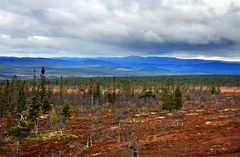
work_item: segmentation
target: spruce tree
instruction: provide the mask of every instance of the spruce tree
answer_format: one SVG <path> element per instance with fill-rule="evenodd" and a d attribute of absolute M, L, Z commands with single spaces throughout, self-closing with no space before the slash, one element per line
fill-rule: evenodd
<path fill-rule="evenodd" d="M 63 78 L 61 74 L 60 83 L 60 99 L 62 102 L 64 94 L 63 87 Z"/>
<path fill-rule="evenodd" d="M 64 123 L 66 123 L 68 119 L 70 116 L 70 104 L 67 98 L 65 98 L 61 109 L 61 115 L 62 113 Z"/>
<path fill-rule="evenodd" d="M 90 102 L 90 106 L 92 107 L 94 103 L 94 99 L 93 90 L 92 82 L 93 84 L 92 78 L 90 78 L 90 84 L 89 88 Z"/>
<path fill-rule="evenodd" d="M 42 101 L 41 108 L 42 106 L 42 111 L 45 113 L 51 110 L 51 104 L 49 98 L 46 96 L 44 96 Z"/>
<path fill-rule="evenodd" d="M 173 82 L 171 80 L 167 80 L 167 83 L 162 87 L 162 91 L 161 95 L 160 100 L 162 104 L 162 109 L 165 110 L 172 111 L 175 107 L 174 97 L 173 93 L 174 95 L 173 90 L 174 89 Z"/>
<path fill-rule="evenodd" d="M 175 103 L 175 109 L 178 110 L 182 108 L 183 104 L 182 93 L 179 86 L 177 86 L 177 89 L 176 87 L 174 95 Z"/>
<path fill-rule="evenodd" d="M 50 122 L 52 130 L 56 130 L 59 126 L 59 121 L 55 107 L 52 105 L 50 113 Z"/>
<path fill-rule="evenodd" d="M 32 94 L 32 103 L 30 104 L 29 113 L 31 119 L 34 120 L 37 118 L 40 112 L 41 103 L 39 99 L 39 95 L 38 95 L 37 91 L 33 93 Z"/>
<path fill-rule="evenodd" d="M 26 109 L 26 99 L 24 90 L 25 88 L 25 81 L 21 82 L 23 83 L 19 83 L 18 96 L 17 103 L 18 101 L 17 106 L 17 113 L 20 113 Z"/>
<path fill-rule="evenodd" d="M 209 89 L 209 93 L 212 95 L 219 94 L 220 92 L 220 88 L 218 87 L 213 86 Z"/>
<path fill-rule="evenodd" d="M 127 80 L 126 80 L 123 86 L 123 91 L 126 97 L 130 97 L 128 96 L 132 95 L 132 90 L 130 84 L 131 83 Z"/>
<path fill-rule="evenodd" d="M 29 137 L 30 131 L 30 127 L 29 123 L 25 120 L 22 114 L 18 113 L 19 119 L 15 123 L 11 116 L 8 119 L 8 123 L 7 130 L 9 134 L 10 135 L 17 139 L 18 141 L 16 147 L 17 154 L 19 154 L 19 146 L 28 135 Z"/>
<path fill-rule="evenodd" d="M 6 82 L 6 84 L 3 90 L 3 98 L 4 110 L 10 112 L 10 107 L 11 109 L 10 104 L 10 99 L 11 101 L 10 92 L 11 92 L 10 89 L 10 84 L 8 79 Z"/>
<path fill-rule="evenodd" d="M 7 98 L 6 89 L 6 85 L 4 84 L 2 85 L 0 85 L 0 117 L 2 117 L 6 111 L 7 109 Z"/>
<path fill-rule="evenodd" d="M 110 104 L 114 104 L 116 100 L 116 96 L 115 92 L 111 93 L 108 93 L 107 98 L 107 99 Z"/>
<path fill-rule="evenodd" d="M 46 94 L 46 80 L 45 69 L 46 68 L 42 67 L 41 74 L 40 73 L 41 78 L 41 82 L 40 87 L 39 94 L 41 105 L 42 110 L 45 114 L 48 110 L 49 112 L 51 108 L 50 102 Z"/>
<path fill-rule="evenodd" d="M 162 91 L 160 100 L 162 103 L 162 109 L 165 110 L 170 111 L 174 110 L 178 110 L 182 108 L 183 104 L 182 93 L 179 86 L 178 85 L 175 89 L 172 82 L 168 81 L 166 85 L 163 88 L 162 86 Z"/>
<path fill-rule="evenodd" d="M 112 92 L 108 93 L 107 98 L 107 99 L 110 104 L 114 104 L 116 100 L 116 78 L 114 75 L 113 79 Z"/>
<path fill-rule="evenodd" d="M 9 109 L 11 113 L 14 113 L 15 110 L 17 105 L 17 101 L 18 89 L 17 91 L 18 84 L 17 77 L 15 74 L 12 78 L 11 82 L 10 82 L 8 90 L 9 90 L 8 97 L 8 99 Z"/>
<path fill-rule="evenodd" d="M 152 89 L 146 89 L 148 90 L 144 90 L 142 94 L 141 94 L 139 98 L 141 99 L 142 97 L 144 99 L 147 104 L 148 104 L 148 102 L 150 98 L 154 98 L 156 95 Z"/>
<path fill-rule="evenodd" d="M 36 80 L 37 79 L 36 76 L 36 70 L 34 68 L 33 79 L 33 86 L 32 90 L 36 90 L 37 83 Z"/>
<path fill-rule="evenodd" d="M 41 104 L 40 99 L 39 92 L 36 88 L 36 74 L 34 69 L 33 83 L 32 92 L 32 96 L 31 103 L 29 107 L 29 116 L 32 123 L 33 125 L 34 123 L 35 130 L 36 135 L 38 132 L 38 124 L 37 117 L 39 116 Z"/>
<path fill-rule="evenodd" d="M 93 94 L 94 100 L 94 104 L 98 106 L 100 103 L 101 91 L 99 82 L 97 82 L 94 89 Z"/>

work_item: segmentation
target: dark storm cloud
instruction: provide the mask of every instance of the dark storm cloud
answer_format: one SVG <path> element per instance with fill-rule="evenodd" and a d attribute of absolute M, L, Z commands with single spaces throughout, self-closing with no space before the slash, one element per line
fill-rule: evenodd
<path fill-rule="evenodd" d="M 15 55 L 22 56 L 26 55 L 33 56 L 94 56 L 108 55 L 110 56 L 119 55 L 166 55 L 180 57 L 184 56 L 195 57 L 193 56 L 232 58 L 240 58 L 239 48 L 240 50 L 240 0 L 140 0 L 106 0 L 102 1 L 98 0 L 83 0 L 79 1 L 75 0 L 26 0 L 22 1 L 16 0 L 0 1 L 0 55 Z"/>

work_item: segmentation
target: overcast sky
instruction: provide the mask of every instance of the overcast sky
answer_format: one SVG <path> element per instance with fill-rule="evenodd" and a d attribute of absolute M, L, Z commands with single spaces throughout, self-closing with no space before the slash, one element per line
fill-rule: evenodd
<path fill-rule="evenodd" d="M 184 58 L 223 59 L 224 60 L 240 60 L 240 0 L 100 0 L 0 0 L 0 56 L 11 56 L 52 57 L 66 56 L 71 57 L 119 56 L 136 55 L 147 56 L 151 55 Z"/>

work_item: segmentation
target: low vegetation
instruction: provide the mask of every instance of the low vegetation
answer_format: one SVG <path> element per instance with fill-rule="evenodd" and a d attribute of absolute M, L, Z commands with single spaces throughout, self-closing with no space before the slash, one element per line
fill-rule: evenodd
<path fill-rule="evenodd" d="M 51 147 L 57 147 L 52 141 L 58 141 L 60 146 L 66 144 L 66 148 L 61 147 L 63 150 L 53 148 L 59 157 L 62 153 L 66 156 L 79 156 L 83 155 L 100 156 L 112 156 L 118 154 L 117 156 L 135 156 L 139 155 L 144 156 L 150 155 L 146 147 L 157 142 L 163 146 L 173 142 L 173 137 L 179 134 L 178 130 L 181 128 L 184 134 L 184 128 L 191 130 L 194 127 L 203 127 L 201 122 L 192 121 L 198 119 L 201 121 L 204 115 L 215 114 L 223 117 L 228 116 L 227 112 L 232 112 L 233 118 L 237 113 L 240 101 L 238 93 L 224 92 L 221 87 L 233 86 L 237 88 L 240 80 L 239 76 L 185 76 L 153 77 L 89 78 L 61 78 L 53 80 L 47 80 L 45 67 L 43 67 L 38 77 L 34 69 L 32 80 L 19 80 L 14 75 L 11 81 L 7 80 L 1 81 L 0 86 L 0 102 L 1 130 L 0 149 L 4 150 L 0 155 L 5 155 L 9 154 L 23 156 L 35 156 L 27 151 L 26 145 L 35 141 L 38 145 L 36 152 L 41 155 L 54 156 Z M 110 152 L 100 150 L 101 144 L 109 148 Z M 40 144 L 46 144 L 47 150 Z M 239 123 L 239 121 L 231 121 L 231 123 Z M 207 124 L 220 124 L 216 123 L 208 122 Z M 233 129 L 239 129 L 239 127 L 233 127 Z M 240 148 L 238 143 L 236 150 Z M 226 122 L 224 126 L 230 124 Z M 145 150 L 149 154 L 144 154 Z M 164 150 L 167 148 L 159 147 Z M 210 119 L 215 120 L 212 116 Z"/>

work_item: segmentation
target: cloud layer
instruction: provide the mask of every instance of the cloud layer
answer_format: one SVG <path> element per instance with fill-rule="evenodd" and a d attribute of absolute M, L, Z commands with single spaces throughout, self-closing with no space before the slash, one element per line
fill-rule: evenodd
<path fill-rule="evenodd" d="M 98 56 L 104 55 L 113 56 L 136 55 L 159 55 L 181 57 L 210 57 L 235 58 L 240 57 L 240 0 L 137 0 L 66 0 L 9 0 L 7 1 L 0 1 L 0 55 L 35 56 Z"/>

